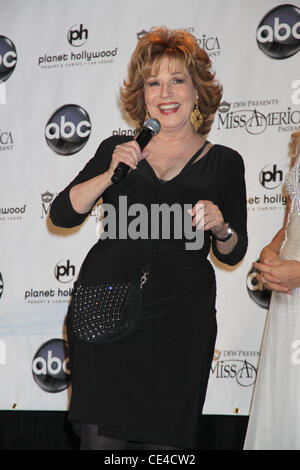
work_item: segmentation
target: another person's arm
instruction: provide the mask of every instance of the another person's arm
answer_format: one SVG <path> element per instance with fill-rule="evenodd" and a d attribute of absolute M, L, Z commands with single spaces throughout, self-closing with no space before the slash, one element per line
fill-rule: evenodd
<path fill-rule="evenodd" d="M 268 289 L 291 294 L 293 288 L 300 287 L 300 262 L 293 260 L 281 260 L 279 256 L 280 249 L 285 237 L 286 224 L 291 202 L 289 198 L 287 206 L 285 221 L 283 227 L 278 232 L 270 243 L 263 248 L 260 255 L 260 262 L 254 263 L 254 267 L 260 272 L 260 279 Z"/>

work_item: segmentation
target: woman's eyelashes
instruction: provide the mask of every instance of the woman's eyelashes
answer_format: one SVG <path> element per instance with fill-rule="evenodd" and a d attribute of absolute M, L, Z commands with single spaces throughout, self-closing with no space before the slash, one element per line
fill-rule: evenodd
<path fill-rule="evenodd" d="M 159 82 L 157 81 L 150 81 L 152 82 L 148 82 L 147 85 L 151 87 L 159 86 Z"/>
<path fill-rule="evenodd" d="M 186 81 L 182 78 L 174 78 L 173 80 L 175 84 L 182 84 Z"/>
<path fill-rule="evenodd" d="M 158 80 L 150 80 L 152 81 L 148 81 L 146 84 L 151 87 L 160 86 L 161 84 L 162 83 Z M 183 79 L 185 78 L 173 78 L 171 82 L 171 84 L 183 84 L 185 80 Z"/>

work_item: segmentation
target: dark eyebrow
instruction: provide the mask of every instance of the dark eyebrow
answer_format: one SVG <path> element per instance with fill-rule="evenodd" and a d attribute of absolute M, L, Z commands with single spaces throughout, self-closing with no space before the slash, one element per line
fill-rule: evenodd
<path fill-rule="evenodd" d="M 171 73 L 172 77 L 174 75 L 183 74 L 181 75 L 186 75 L 186 72 L 184 71 L 176 71 Z M 155 78 L 159 75 L 149 75 L 148 79 L 149 78 Z"/>

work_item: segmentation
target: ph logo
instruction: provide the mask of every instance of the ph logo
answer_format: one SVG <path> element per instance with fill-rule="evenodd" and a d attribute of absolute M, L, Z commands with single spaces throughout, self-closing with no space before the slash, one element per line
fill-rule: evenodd
<path fill-rule="evenodd" d="M 86 42 L 88 38 L 88 30 L 83 28 L 83 24 L 78 25 L 73 25 L 69 30 L 67 36 L 68 41 L 71 45 L 75 47 L 79 47 L 83 46 Z"/>
<path fill-rule="evenodd" d="M 72 281 L 74 279 L 75 275 L 75 266 L 71 264 L 69 259 L 67 260 L 61 260 L 56 264 L 54 272 L 55 276 L 55 277 L 59 282 L 64 283 L 68 283 Z"/>
<path fill-rule="evenodd" d="M 283 180 L 283 171 L 278 169 L 276 164 L 272 164 L 265 166 L 261 171 L 259 176 L 259 180 L 262 186 L 267 189 L 275 189 L 281 185 Z"/>
<path fill-rule="evenodd" d="M 86 144 L 89 138 L 91 130 L 91 123 L 88 113 L 80 106 L 73 104 L 69 104 L 63 106 L 55 111 L 46 124 L 45 133 L 46 140 L 49 147 L 57 153 L 65 156 L 74 154 L 80 151 Z"/>
<path fill-rule="evenodd" d="M 285 59 L 294 55 L 300 50 L 300 9 L 297 7 L 289 4 L 285 4 L 277 7 L 267 13 L 258 26 L 256 37 L 258 46 L 265 54 L 273 59 Z"/>
<path fill-rule="evenodd" d="M 17 54 L 16 49 L 12 41 L 6 37 L 0 35 L 0 81 L 3 82 L 7 80 L 12 74 L 15 68 L 17 60 Z"/>

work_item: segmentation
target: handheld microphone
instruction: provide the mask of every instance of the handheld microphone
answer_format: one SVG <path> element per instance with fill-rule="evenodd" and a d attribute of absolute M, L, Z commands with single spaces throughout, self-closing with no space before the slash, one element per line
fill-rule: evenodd
<path fill-rule="evenodd" d="M 158 134 L 160 130 L 160 124 L 158 120 L 153 118 L 149 118 L 144 122 L 143 127 L 141 131 L 137 136 L 136 141 L 139 145 L 142 151 L 146 146 L 154 135 Z M 131 167 L 121 161 L 116 168 L 112 177 L 111 180 L 114 184 L 118 184 L 127 174 L 130 168 Z"/>

